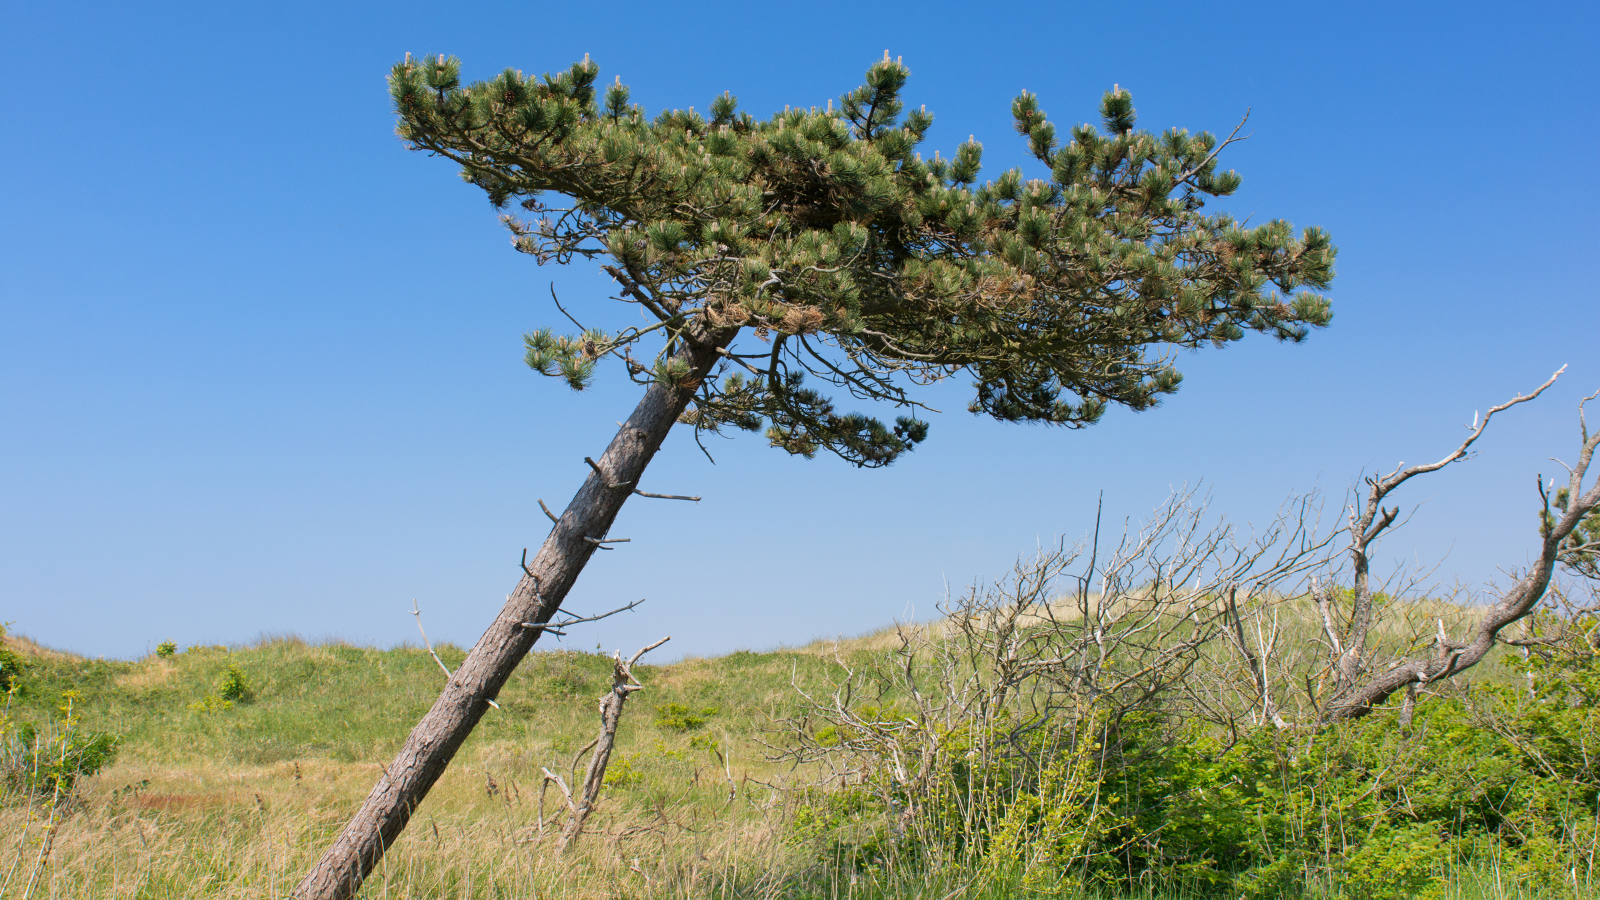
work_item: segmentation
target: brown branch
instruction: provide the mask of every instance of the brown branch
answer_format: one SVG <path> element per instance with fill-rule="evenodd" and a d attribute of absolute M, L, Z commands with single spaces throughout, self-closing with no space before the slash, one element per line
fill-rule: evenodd
<path fill-rule="evenodd" d="M 543 623 L 523 622 L 519 624 L 525 628 L 542 630 L 558 636 L 564 636 L 565 632 L 559 630 L 573 625 L 597 621 L 619 613 L 631 610 L 646 601 L 642 599 L 604 613 L 587 617 L 575 617 L 552 623 Z M 566 611 L 557 611 L 564 614 Z"/>
<path fill-rule="evenodd" d="M 677 495 L 651 493 L 636 489 L 632 492 L 637 495 L 649 498 L 692 501 L 693 502 L 698 502 L 703 498 L 695 496 Z"/>

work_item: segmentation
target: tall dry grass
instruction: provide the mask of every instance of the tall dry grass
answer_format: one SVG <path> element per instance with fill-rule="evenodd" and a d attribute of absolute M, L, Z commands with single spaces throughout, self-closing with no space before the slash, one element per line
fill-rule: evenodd
<path fill-rule="evenodd" d="M 52 701 L 64 690 L 77 691 L 82 727 L 127 735 L 115 764 L 81 781 L 56 813 L 13 789 L 0 806 L 0 896 L 8 898 L 283 898 L 349 817 L 444 677 L 424 651 L 408 648 L 382 651 L 280 638 L 243 648 L 192 648 L 168 660 L 155 656 L 132 663 L 87 660 L 7 638 L 29 660 L 28 690 L 12 709 L 13 718 L 49 719 Z M 611 781 L 576 850 L 563 855 L 554 848 L 565 815 L 556 788 L 541 798 L 541 767 L 572 776 L 573 756 L 598 730 L 596 699 L 609 683 L 609 660 L 597 653 L 535 653 L 518 671 L 483 725 L 465 747 L 364 888 L 362 897 L 790 897 L 814 876 L 815 855 L 785 832 L 790 795 L 773 787 L 785 774 L 759 742 L 768 717 L 793 705 L 793 682 L 818 675 L 827 664 L 817 648 L 636 667 L 643 685 L 624 715 Z M 227 708 L 196 709 L 228 665 L 238 665 L 254 690 L 254 701 Z M 673 703 L 703 714 L 705 724 L 689 728 L 656 710 Z M 460 648 L 440 647 L 447 664 L 459 663 Z"/>
<path fill-rule="evenodd" d="M 538 652 L 520 667 L 490 714 L 367 883 L 365 898 L 831 898 L 1013 896 L 1004 875 L 892 868 L 857 871 L 790 827 L 801 795 L 780 788 L 816 779 L 769 760 L 770 725 L 800 711 L 796 686 L 817 691 L 832 684 L 834 659 L 855 660 L 901 642 L 892 628 L 857 640 L 819 642 L 801 648 L 637 667 L 645 690 L 630 702 L 619 737 L 615 776 L 577 849 L 563 856 L 554 850 L 562 815 L 554 788 L 540 803 L 541 767 L 570 774 L 573 755 L 598 729 L 595 702 L 609 680 L 610 660 L 594 653 Z M 442 674 L 420 648 L 380 650 L 276 638 L 248 647 L 203 647 L 133 662 L 86 660 L 7 635 L 8 645 L 29 660 L 28 695 L 13 699 L 11 716 L 46 718 L 61 691 L 77 691 L 83 726 L 127 736 L 116 764 L 78 784 L 70 801 L 54 809 L 11 792 L 0 805 L 0 898 L 284 898 L 351 813 L 438 689 Z M 254 701 L 207 713 L 191 706 L 215 691 L 218 676 L 229 664 L 240 666 L 254 690 Z M 1499 884 L 1492 873 L 1465 872 L 1447 884 L 1458 900 L 1521 898 L 1514 883 Z M 683 730 L 655 712 L 670 703 L 707 713 L 705 726 Z M 1470 617 L 1472 611 L 1445 606 L 1409 611 L 1411 618 Z M 1283 614 L 1294 628 L 1313 628 L 1291 603 Z M 1396 626 L 1384 639 L 1404 643 L 1410 630 Z M 460 648 L 440 647 L 447 664 L 459 663 Z M 937 636 L 941 624 L 917 626 Z"/>

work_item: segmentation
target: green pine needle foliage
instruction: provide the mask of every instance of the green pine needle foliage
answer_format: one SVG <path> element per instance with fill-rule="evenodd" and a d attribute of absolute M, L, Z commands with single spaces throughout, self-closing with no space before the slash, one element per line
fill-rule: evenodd
<path fill-rule="evenodd" d="M 540 329 L 526 336 L 529 367 L 582 389 L 603 357 L 616 357 L 636 381 L 685 384 L 689 373 L 672 365 L 682 341 L 715 341 L 728 348 L 722 368 L 700 381 L 684 420 L 698 429 L 762 429 L 774 445 L 805 456 L 826 449 L 862 466 L 885 465 L 926 437 L 926 424 L 912 415 L 890 426 L 866 415 L 837 412 L 824 386 L 916 411 L 909 387 L 963 374 L 974 380 L 972 411 L 1002 419 L 1080 427 L 1097 421 L 1109 405 L 1148 409 L 1180 385 L 1170 350 L 1231 343 L 1252 331 L 1295 342 L 1331 319 L 1327 290 L 1336 252 L 1326 232 L 1273 220 L 1254 227 L 1205 210 L 1206 200 L 1235 192 L 1240 176 L 1218 168 L 1217 156 L 1231 142 L 1206 133 L 1139 131 L 1131 94 L 1118 88 L 1100 102 L 1101 128 L 1080 124 L 1061 136 L 1030 93 L 1012 103 L 1014 122 L 1044 178 L 1013 169 L 980 185 L 983 144 L 969 139 L 950 158 L 918 152 L 934 121 L 926 109 L 906 110 L 901 95 L 911 72 L 887 56 L 867 70 L 864 84 L 821 108 L 790 108 L 758 121 L 725 92 L 702 115 L 691 108 L 647 116 L 619 81 L 597 92 L 599 66 L 587 59 L 560 73 L 534 77 L 509 69 L 492 79 L 464 86 L 457 58 L 405 59 L 389 76 L 400 136 L 412 148 L 447 157 L 502 210 L 516 247 L 543 262 L 600 259 L 621 300 L 642 307 L 651 326 L 565 337 Z M 634 352 L 646 335 L 655 335 L 654 352 Z M 740 348 L 732 342 L 747 331 L 757 342 Z"/>
<path fill-rule="evenodd" d="M 1600 512 L 1590 512 L 1569 535 L 1562 548 L 1560 560 L 1568 570 L 1589 579 L 1600 579 Z M 1552 503 L 1560 512 L 1565 513 L 1570 499 L 1570 491 L 1566 488 L 1561 488 L 1556 493 Z M 1554 525 L 1553 516 L 1546 510 L 1544 516 L 1545 528 Z"/>

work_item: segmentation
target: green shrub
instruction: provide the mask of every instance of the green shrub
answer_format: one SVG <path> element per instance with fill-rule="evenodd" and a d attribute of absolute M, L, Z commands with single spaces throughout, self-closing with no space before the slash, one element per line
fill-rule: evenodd
<path fill-rule="evenodd" d="M 174 657 L 177 652 L 177 646 L 175 642 L 169 639 L 158 645 L 156 649 L 156 654 L 158 658 L 167 659 Z"/>
<path fill-rule="evenodd" d="M 241 668 L 235 663 L 230 663 L 220 675 L 215 683 L 213 691 L 202 698 L 189 704 L 188 708 L 192 711 L 204 714 L 221 712 L 231 709 L 235 703 L 247 703 L 253 700 L 254 693 Z"/>
<path fill-rule="evenodd" d="M 708 719 L 719 711 L 714 707 L 705 707 L 697 712 L 680 703 L 670 702 L 656 708 L 655 725 L 664 729 L 684 732 L 698 729 L 704 726 Z"/>
<path fill-rule="evenodd" d="M 218 679 L 215 690 L 218 697 L 224 701 L 233 702 L 249 702 L 253 697 L 253 691 L 247 681 L 243 672 L 236 663 L 230 663 Z"/>
<path fill-rule="evenodd" d="M 962 729 L 940 732 L 918 722 L 890 729 L 894 716 L 880 716 L 876 733 L 864 708 L 853 727 L 835 723 L 815 731 L 815 746 L 866 763 L 864 782 L 815 800 L 796 821 L 799 833 L 818 839 L 831 857 L 856 867 L 889 857 L 923 866 L 963 865 L 1016 878 L 1027 891 L 1073 893 L 1078 887 L 1105 894 L 1172 892 L 1191 897 L 1276 898 L 1346 896 L 1381 900 L 1433 896 L 1452 872 L 1493 867 L 1548 898 L 1595 897 L 1594 854 L 1600 839 L 1600 654 L 1532 655 L 1522 664 L 1532 681 L 1521 685 L 1485 685 L 1422 703 L 1409 733 L 1401 733 L 1390 710 L 1311 733 L 1261 727 L 1228 735 L 1181 709 L 1139 711 L 1114 720 L 1092 716 L 1073 733 L 1069 725 L 1049 724 L 1021 737 L 1004 723 L 987 737 Z M 911 785 L 906 772 L 919 747 L 936 760 L 929 778 Z"/>
<path fill-rule="evenodd" d="M 190 703 L 188 709 L 195 712 L 204 713 L 215 713 L 227 710 L 233 707 L 232 701 L 220 698 L 214 694 L 209 694 L 199 700 Z"/>
<path fill-rule="evenodd" d="M 121 738 L 109 733 L 82 729 L 75 707 L 77 692 L 69 691 L 64 694 L 59 717 L 40 729 L 32 723 L 12 720 L 8 715 L 0 715 L 0 779 L 8 790 L 19 791 L 35 797 L 57 797 L 70 794 L 79 777 L 93 775 L 114 760 Z"/>
<path fill-rule="evenodd" d="M 7 624 L 0 623 L 0 691 L 6 692 L 21 691 L 21 678 L 27 666 L 20 656 L 5 645 L 4 640 L 7 630 Z"/>
<path fill-rule="evenodd" d="M 618 755 L 609 760 L 603 780 L 604 786 L 620 788 L 633 785 L 641 781 L 643 776 L 639 769 L 634 765 L 630 756 Z"/>

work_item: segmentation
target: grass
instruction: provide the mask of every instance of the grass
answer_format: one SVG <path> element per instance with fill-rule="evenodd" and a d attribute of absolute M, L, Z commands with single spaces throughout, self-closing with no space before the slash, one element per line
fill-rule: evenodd
<path fill-rule="evenodd" d="M 46 876 L 35 897 L 284 897 L 351 813 L 442 686 L 443 674 L 425 651 L 411 648 L 380 650 L 278 637 L 245 647 L 198 647 L 132 662 L 83 659 L 8 636 L 7 643 L 29 663 L 26 693 L 12 700 L 13 717 L 43 721 L 64 692 L 74 691 L 82 729 L 111 731 L 125 737 L 114 765 L 81 783 L 76 805 L 54 830 Z M 611 660 L 599 654 L 564 651 L 531 653 L 465 746 L 364 890 L 362 897 L 774 896 L 793 892 L 773 879 L 802 877 L 806 856 L 781 834 L 788 795 L 767 786 L 785 773 L 765 759 L 761 729 L 796 706 L 792 682 L 820 681 L 829 657 L 821 645 L 769 653 L 745 653 L 634 669 L 646 689 L 632 697 L 622 722 L 610 785 L 576 853 L 558 859 L 550 850 L 561 823 L 554 789 L 545 799 L 541 834 L 541 766 L 573 779 L 572 757 L 598 730 L 595 702 L 610 684 Z M 49 816 L 36 805 L 12 803 L 0 810 L 0 875 L 15 892 L 42 846 Z M 242 672 L 252 700 L 200 709 L 231 665 Z M 465 652 L 449 645 L 436 648 L 446 665 L 458 665 Z"/>
<path fill-rule="evenodd" d="M 807 778 L 769 760 L 764 739 L 773 723 L 800 710 L 796 687 L 825 688 L 836 653 L 848 661 L 897 643 L 881 633 L 848 642 L 635 667 L 645 690 L 633 696 L 623 717 L 610 785 L 577 850 L 562 857 L 552 849 L 562 820 L 554 790 L 540 798 L 543 766 L 574 779 L 573 756 L 598 730 L 595 701 L 610 685 L 611 660 L 603 654 L 537 651 L 520 666 L 489 713 L 363 889 L 362 898 L 894 898 L 1009 897 L 1040 891 L 996 875 L 977 883 L 969 872 L 883 869 L 854 870 L 789 827 L 801 794 L 774 787 Z M 85 659 L 6 635 L 6 645 L 28 662 L 25 692 L 10 701 L 12 718 L 44 721 L 64 692 L 75 692 L 80 728 L 124 735 L 121 753 L 111 767 L 80 782 L 73 802 L 58 811 L 15 800 L 0 806 L 0 898 L 284 898 L 345 821 L 441 688 L 443 675 L 425 650 L 402 648 L 383 650 L 276 637 L 243 647 L 197 647 L 131 662 Z M 1442 897 L 1452 900 L 1519 900 L 1525 896 L 1487 870 L 1452 873 Z M 227 705 L 215 701 L 229 667 L 237 667 L 251 698 Z M 452 668 L 465 657 L 460 647 L 435 648 Z M 1076 887 L 1064 887 L 1050 896 L 1089 897 Z"/>

